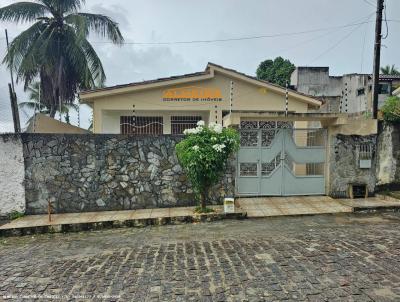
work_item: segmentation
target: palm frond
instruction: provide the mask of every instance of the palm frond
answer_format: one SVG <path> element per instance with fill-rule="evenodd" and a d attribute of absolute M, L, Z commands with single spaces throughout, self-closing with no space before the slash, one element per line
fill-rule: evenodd
<path fill-rule="evenodd" d="M 81 13 L 77 13 L 66 16 L 65 20 L 76 26 L 80 26 L 84 25 L 86 29 L 81 29 L 87 32 L 92 31 L 97 34 L 110 40 L 114 43 L 120 45 L 124 42 L 123 37 L 119 29 L 118 24 L 108 17 L 100 14 Z M 77 21 L 79 18 L 79 24 Z"/>
<path fill-rule="evenodd" d="M 15 69 L 19 67 L 23 59 L 32 45 L 41 34 L 45 28 L 42 21 L 38 21 L 31 26 L 20 34 L 11 42 L 9 50 L 3 60 L 3 63 L 7 64 L 8 68 L 12 68 Z"/>
<path fill-rule="evenodd" d="M 30 22 L 35 20 L 39 17 L 42 17 L 51 12 L 49 10 L 46 6 L 39 3 L 29 2 L 18 2 L 7 6 L 0 8 L 0 21 L 9 21 L 18 23 L 23 22 Z"/>
<path fill-rule="evenodd" d="M 45 5 L 50 7 L 55 11 L 62 14 L 67 13 L 75 12 L 79 10 L 86 1 L 84 0 L 38 0 Z"/>
<path fill-rule="evenodd" d="M 91 75 L 94 81 L 94 86 L 92 87 L 82 87 L 86 89 L 98 87 L 104 85 L 106 78 L 105 72 L 103 68 L 103 66 L 100 59 L 91 44 L 85 39 L 82 43 L 81 47 L 85 54 L 87 61 L 87 65 Z"/>
<path fill-rule="evenodd" d="M 17 70 L 17 80 L 24 80 L 24 88 L 27 89 L 28 85 L 36 78 L 40 70 L 40 66 L 46 64 L 52 65 L 56 62 L 54 58 L 56 55 L 54 49 L 54 38 L 56 31 L 54 27 L 47 27 L 31 44 L 29 48 L 26 50 Z"/>
<path fill-rule="evenodd" d="M 36 101 L 24 101 L 26 102 L 21 102 L 18 104 L 19 108 L 24 109 L 37 110 L 42 113 L 44 113 L 48 112 L 48 111 L 45 105 L 40 103 Z"/>

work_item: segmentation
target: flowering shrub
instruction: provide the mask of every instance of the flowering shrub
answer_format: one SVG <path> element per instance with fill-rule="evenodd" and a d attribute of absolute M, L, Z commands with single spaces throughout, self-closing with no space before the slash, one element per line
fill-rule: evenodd
<path fill-rule="evenodd" d="M 224 173 L 227 161 L 232 154 L 239 148 L 239 135 L 236 130 L 229 128 L 224 128 L 219 124 L 211 123 L 206 127 L 204 121 L 199 121 L 196 128 L 192 129 L 188 129 L 183 132 L 187 136 L 181 142 L 176 145 L 176 150 L 179 161 L 185 170 L 192 184 L 195 191 L 200 198 L 202 211 L 206 211 L 207 198 L 210 187 L 216 184 Z"/>

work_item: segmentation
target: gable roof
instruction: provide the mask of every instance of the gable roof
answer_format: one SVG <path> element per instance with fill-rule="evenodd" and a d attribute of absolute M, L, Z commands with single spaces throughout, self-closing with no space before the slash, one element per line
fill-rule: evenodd
<path fill-rule="evenodd" d="M 73 125 L 62 122 L 41 113 L 37 113 L 28 121 L 28 125 L 25 132 L 30 133 L 62 133 L 83 134 L 87 134 L 91 132 L 87 130 Z"/>
<path fill-rule="evenodd" d="M 87 102 L 97 97 L 124 93 L 144 89 L 148 89 L 163 86 L 179 84 L 187 82 L 192 82 L 200 80 L 210 79 L 214 77 L 215 71 L 246 82 L 259 86 L 271 89 L 271 90 L 283 95 L 286 93 L 286 88 L 257 78 L 237 71 L 233 69 L 226 68 L 220 65 L 209 62 L 206 67 L 205 71 L 156 79 L 107 87 L 84 91 L 79 94 L 82 100 Z M 288 89 L 289 96 L 293 97 L 315 106 L 319 106 L 323 103 L 320 98 L 301 93 L 291 89 Z"/>

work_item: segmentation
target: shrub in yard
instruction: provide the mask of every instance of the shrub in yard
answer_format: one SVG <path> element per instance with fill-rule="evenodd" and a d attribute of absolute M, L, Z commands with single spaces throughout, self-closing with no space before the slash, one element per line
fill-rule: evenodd
<path fill-rule="evenodd" d="M 217 184 L 226 169 L 226 165 L 229 158 L 239 148 L 239 134 L 235 129 L 227 128 L 223 128 L 220 124 L 210 123 L 208 128 L 203 121 L 199 121 L 196 128 L 192 129 L 188 129 L 183 133 L 187 136 L 176 145 L 176 149 L 178 160 L 185 170 L 188 177 L 191 182 L 195 192 L 200 200 L 200 212 L 207 212 L 206 208 L 209 190 L 213 185 Z"/>
<path fill-rule="evenodd" d="M 24 213 L 23 213 L 16 211 L 12 211 L 9 215 L 9 219 L 12 220 L 14 220 L 20 218 L 24 216 Z"/>
<path fill-rule="evenodd" d="M 381 109 L 382 115 L 383 115 L 383 119 L 387 122 L 396 123 L 400 122 L 400 98 L 398 97 L 392 96 L 387 99 Z"/>

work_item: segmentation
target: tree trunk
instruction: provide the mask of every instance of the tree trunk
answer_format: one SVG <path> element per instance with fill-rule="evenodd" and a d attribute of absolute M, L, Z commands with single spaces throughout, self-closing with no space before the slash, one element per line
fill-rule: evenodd
<path fill-rule="evenodd" d="M 56 109 L 55 106 L 52 106 L 50 110 L 49 115 L 51 118 L 54 118 L 56 113 Z"/>
<path fill-rule="evenodd" d="M 206 210 L 208 195 L 208 188 L 206 188 L 206 190 L 205 188 L 201 194 L 201 204 L 200 206 L 202 211 L 205 211 Z"/>

